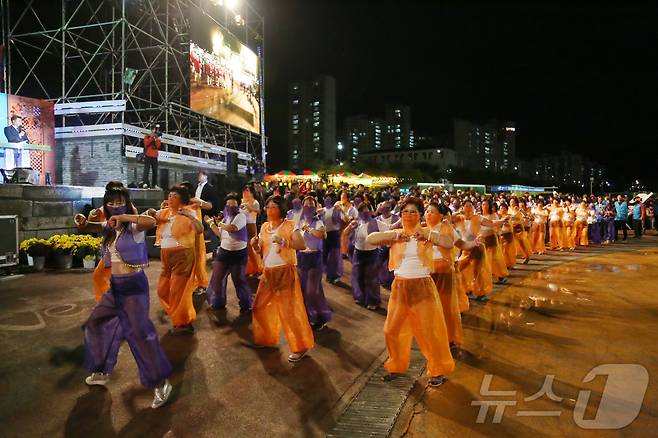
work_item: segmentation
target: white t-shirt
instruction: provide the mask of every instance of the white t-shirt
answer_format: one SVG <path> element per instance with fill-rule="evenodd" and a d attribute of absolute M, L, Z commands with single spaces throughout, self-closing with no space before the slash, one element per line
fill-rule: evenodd
<path fill-rule="evenodd" d="M 245 241 L 234 239 L 228 231 L 222 230 L 221 233 L 221 248 L 228 251 L 238 251 L 243 249 L 247 247 L 247 242 Z M 238 231 L 242 229 L 246 226 L 247 222 L 247 218 L 244 213 L 239 213 L 232 219 L 231 224 L 236 226 Z"/>
<path fill-rule="evenodd" d="M 264 267 L 270 268 L 274 267 L 283 266 L 287 264 L 285 262 L 277 251 L 279 248 L 279 244 L 273 243 L 272 242 L 269 252 L 266 257 L 264 261 Z M 281 225 L 274 229 L 270 232 L 272 238 L 276 235 Z"/>
<path fill-rule="evenodd" d="M 391 215 L 387 218 L 384 218 L 384 217 L 380 215 L 380 216 L 375 219 L 383 223 L 387 228 L 385 229 L 390 230 L 390 227 L 392 224 L 393 215 Z"/>
<path fill-rule="evenodd" d="M 393 272 L 397 277 L 410 279 L 428 277 L 430 273 L 429 269 L 423 265 L 418 255 L 417 247 L 418 243 L 416 239 L 412 237 L 406 244 L 401 265 Z"/>
<path fill-rule="evenodd" d="M 355 248 L 361 251 L 367 251 L 377 249 L 377 246 L 372 245 L 367 243 L 366 239 L 368 235 L 368 223 L 363 223 L 357 226 L 355 233 Z M 379 221 L 376 221 L 378 227 L 378 231 L 383 232 L 388 230 L 385 224 Z"/>
<path fill-rule="evenodd" d="M 178 242 L 172 234 L 172 226 L 177 214 L 170 214 L 167 221 L 164 225 L 161 232 L 160 247 L 163 249 L 177 247 L 182 245 Z M 192 210 L 188 210 L 194 217 L 198 219 L 196 211 Z M 160 211 L 156 212 L 156 216 L 159 220 Z"/>
<path fill-rule="evenodd" d="M 259 213 L 249 211 L 245 208 L 240 207 L 240 209 L 243 214 L 245 214 L 246 218 L 246 223 L 249 224 L 254 224 L 256 223 L 257 215 Z M 260 206 L 257 200 L 253 199 L 252 203 L 250 206 L 260 211 Z"/>

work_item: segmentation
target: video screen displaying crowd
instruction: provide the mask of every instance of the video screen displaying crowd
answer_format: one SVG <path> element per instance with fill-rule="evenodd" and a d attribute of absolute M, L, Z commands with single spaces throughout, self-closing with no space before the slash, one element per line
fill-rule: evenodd
<path fill-rule="evenodd" d="M 197 186 L 186 182 L 172 187 L 161 207 L 138 214 L 130 200 L 129 191 L 119 183 L 108 183 L 102 208 L 74 218 L 81 231 L 103 234 L 103 256 L 93 275 L 97 304 L 85 326 L 85 366 L 93 373 L 85 379 L 88 385 L 106 385 L 117 358 L 119 345 L 126 339 L 137 363 L 142 384 L 155 390 L 152 408 L 165 405 L 173 388 L 167 379 L 172 370 L 149 317 L 149 284 L 143 269 L 148 265 L 145 232 L 155 228 L 155 245 L 160 248 L 162 266 L 157 288 L 158 299 L 172 324 L 172 335 L 193 335 L 197 315 L 192 296 L 205 294 L 209 312 L 223 312 L 227 304 L 227 279 L 231 275 L 241 312 L 251 312 L 253 340 L 246 345 L 253 348 L 276 348 L 283 330 L 291 352 L 287 359 L 295 364 L 314 347 L 314 336 L 331 322 L 333 311 L 323 292 L 326 285 L 341 283 L 350 288 L 355 304 L 376 312 L 381 307 L 381 288 L 390 290 L 384 330 L 388 353 L 386 381 L 405 373 L 409 365 L 411 342 L 414 337 L 428 362 L 429 385 L 440 386 L 455 366 L 452 354 L 463 342 L 461 316 L 472 305 L 486 302 L 495 282 L 503 284 L 516 263 L 525 263 L 548 250 L 573 251 L 579 246 L 610 244 L 627 239 L 629 229 L 639 239 L 644 230 L 655 229 L 653 204 L 639 197 L 552 194 L 513 196 L 509 194 L 483 195 L 475 193 L 386 187 L 374 190 L 361 186 L 289 186 L 249 184 L 239 193 L 229 193 L 220 201 L 207 180 L 207 173 L 200 172 Z M 211 273 L 207 273 L 205 236 L 214 235 L 220 242 L 214 254 Z M 252 290 L 247 277 L 258 278 L 257 290 Z M 345 264 L 351 264 L 351 276 L 345 276 Z"/>

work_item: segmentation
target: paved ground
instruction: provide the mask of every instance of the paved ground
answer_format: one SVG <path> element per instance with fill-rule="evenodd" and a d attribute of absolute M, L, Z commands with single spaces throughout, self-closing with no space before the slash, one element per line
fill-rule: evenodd
<path fill-rule="evenodd" d="M 658 358 L 655 339 L 658 328 L 658 249 L 655 238 L 645 238 L 642 243 L 630 242 L 621 248 L 632 251 L 611 253 L 622 245 L 576 252 L 588 257 L 533 273 L 497 293 L 487 305 L 474 307 L 464 319 L 466 341 L 455 371 L 445 385 L 437 390 L 424 387 L 426 378 L 420 380 L 407 402 L 392 435 L 411 437 L 491 437 L 530 436 L 534 437 L 638 437 L 657 436 L 658 426 Z M 640 364 L 648 371 L 649 383 L 639 416 L 630 425 L 619 430 L 587 430 L 578 426 L 575 419 L 600 420 L 619 418 L 632 409 L 632 386 L 642 382 L 642 370 L 634 370 L 620 381 L 601 375 L 588 382 L 584 379 L 590 370 L 602 364 Z M 495 406 L 490 407 L 485 422 L 478 423 L 479 405 L 471 406 L 472 401 L 501 401 L 517 402 L 506 408 L 500 423 L 493 423 Z M 559 401 L 552 401 L 545 394 L 537 400 L 524 400 L 538 393 L 548 375 L 554 375 L 553 390 Z M 535 270 L 564 259 L 564 255 L 553 253 L 521 269 Z M 506 396 L 485 396 L 480 392 L 486 374 L 492 375 L 490 390 L 516 392 Z M 604 410 L 601 400 L 607 382 L 609 391 L 620 390 Z M 577 400 L 583 390 L 591 390 L 591 399 L 583 398 L 584 415 L 578 413 Z M 555 411 L 559 416 L 537 416 L 536 411 Z"/>
<path fill-rule="evenodd" d="M 195 337 L 172 337 L 165 334 L 169 324 L 158 318 L 159 305 L 153 297 L 151 314 L 175 370 L 173 403 L 159 410 L 149 409 L 152 394 L 139 385 L 136 368 L 127 344 L 123 346 L 110 388 L 87 388 L 83 382 L 81 328 L 93 305 L 89 272 L 31 274 L 17 279 L 0 281 L 0 421 L 3 436 L 136 436 L 145 437 L 174 436 L 323 436 L 335 423 L 340 414 L 384 359 L 383 324 L 385 313 L 373 313 L 354 305 L 348 288 L 325 285 L 325 290 L 336 315 L 329 328 L 318 334 L 312 356 L 296 365 L 288 364 L 285 344 L 279 351 L 255 351 L 241 346 L 241 340 L 250 338 L 250 316 L 240 316 L 232 295 L 226 317 L 215 323 L 204 310 L 200 313 Z M 439 390 L 423 393 L 422 379 L 408 407 L 396 425 L 393 435 L 436 436 L 441 433 L 495 434 L 501 425 L 476 426 L 477 408 L 470 405 L 485 371 L 496 375 L 493 387 L 533 394 L 541 385 L 540 376 L 552 369 L 563 386 L 555 385 L 556 393 L 573 393 L 589 369 L 612 358 L 590 355 L 589 351 L 608 351 L 618 360 L 631 351 L 636 359 L 644 357 L 651 376 L 656 367 L 650 348 L 658 306 L 650 307 L 651 284 L 635 282 L 640 278 L 655 278 L 651 256 L 616 255 L 575 271 L 538 274 L 532 272 L 584 255 L 553 255 L 514 272 L 516 280 L 533 273 L 526 282 L 498 292 L 491 303 L 475 308 L 466 318 L 466 348 L 449 383 Z M 512 417 L 500 436 L 524 432 L 548 433 L 542 428 L 529 426 Z M 599 281 L 614 301 L 600 300 L 583 288 L 588 281 Z M 147 271 L 154 296 L 159 264 L 155 262 Z M 655 238 L 644 240 L 644 247 L 657 247 Z M 592 254 L 612 252 L 613 247 L 588 251 Z M 632 331 L 622 319 L 638 321 Z M 620 333 L 624 334 L 609 348 L 607 342 Z M 628 244 L 614 250 L 635 248 Z M 546 289 L 552 283 L 558 290 Z"/>

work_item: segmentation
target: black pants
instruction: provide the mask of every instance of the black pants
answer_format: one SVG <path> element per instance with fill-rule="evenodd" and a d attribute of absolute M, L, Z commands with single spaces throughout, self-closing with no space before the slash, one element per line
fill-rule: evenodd
<path fill-rule="evenodd" d="M 157 185 L 158 179 L 157 180 L 158 174 L 158 159 L 152 157 L 144 156 L 144 164 L 143 181 L 144 183 L 153 187 Z M 149 184 L 148 174 L 149 172 L 149 166 L 152 171 L 152 184 Z"/>
<path fill-rule="evenodd" d="M 635 237 L 641 237 L 642 233 L 642 220 L 640 219 L 633 219 L 633 227 L 635 235 Z"/>
<path fill-rule="evenodd" d="M 621 220 L 615 220 L 615 240 L 617 240 L 617 238 L 620 228 L 623 232 L 623 239 L 626 240 L 627 236 L 627 231 L 626 224 L 627 226 L 627 221 Z"/>

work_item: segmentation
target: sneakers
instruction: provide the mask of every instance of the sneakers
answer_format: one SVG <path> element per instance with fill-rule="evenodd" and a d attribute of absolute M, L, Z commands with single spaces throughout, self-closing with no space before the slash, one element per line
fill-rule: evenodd
<path fill-rule="evenodd" d="M 319 323 L 312 325 L 313 330 L 317 332 L 321 331 L 326 328 L 326 327 L 328 323 L 326 322 L 321 322 L 323 323 Z"/>
<path fill-rule="evenodd" d="M 154 185 L 153 189 L 157 190 L 161 190 L 161 186 L 160 188 L 157 184 L 155 185 Z"/>
<path fill-rule="evenodd" d="M 110 374 L 102 373 L 92 373 L 90 376 L 86 377 L 85 382 L 87 385 L 92 386 L 96 385 L 97 386 L 106 386 L 110 379 Z"/>
<path fill-rule="evenodd" d="M 163 384 L 155 388 L 154 393 L 154 399 L 151 406 L 154 410 L 164 405 L 168 400 L 171 394 L 172 390 L 172 386 L 166 378 Z"/>
<path fill-rule="evenodd" d="M 305 357 L 308 351 L 309 350 L 303 350 L 305 351 L 293 353 L 288 356 L 288 361 L 292 363 L 294 363 L 298 362 L 303 358 Z"/>
<path fill-rule="evenodd" d="M 446 379 L 447 380 L 444 376 L 440 375 L 438 376 L 434 376 L 430 378 L 428 382 L 429 386 L 434 387 L 438 387 L 445 383 Z"/>
<path fill-rule="evenodd" d="M 368 310 L 375 311 L 379 309 L 379 306 L 375 305 L 368 305 L 367 308 Z"/>

